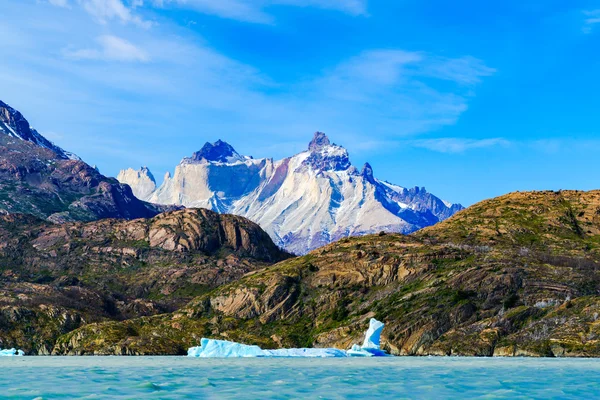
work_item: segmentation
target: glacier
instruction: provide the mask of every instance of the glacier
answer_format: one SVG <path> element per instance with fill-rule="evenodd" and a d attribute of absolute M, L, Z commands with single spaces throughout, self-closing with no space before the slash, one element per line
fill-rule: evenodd
<path fill-rule="evenodd" d="M 0 356 L 24 356 L 24 352 L 21 350 L 17 350 L 13 348 L 11 349 L 3 349 L 5 350 L 0 349 Z"/>
<path fill-rule="evenodd" d="M 380 349 L 380 339 L 381 333 L 384 327 L 383 323 L 371 317 L 366 335 L 362 345 L 354 344 L 350 350 L 343 350 L 335 348 L 289 348 L 270 350 L 264 350 L 255 345 L 249 345 L 223 340 L 202 338 L 200 346 L 192 347 L 188 349 L 188 357 L 211 358 L 236 358 L 259 357 L 302 358 L 330 358 L 353 357 L 376 357 L 389 356 L 386 352 Z"/>
<path fill-rule="evenodd" d="M 172 174 L 168 171 L 159 187 L 149 169 L 143 166 L 140 170 L 127 169 L 120 172 L 117 178 L 121 183 L 128 184 L 138 198 L 152 203 L 207 208 L 217 212 L 233 214 L 248 218 L 262 227 L 277 245 L 292 253 L 303 254 L 345 237 L 385 232 L 407 234 L 444 220 L 463 208 L 460 204 L 451 204 L 429 193 L 423 188 L 407 188 L 377 179 L 370 164 L 366 163 L 361 170 L 351 164 L 348 150 L 334 143 L 322 132 L 316 132 L 306 151 L 280 160 L 269 158 L 256 159 L 238 154 L 232 146 L 220 140 L 214 143 L 206 143 L 201 150 L 182 160 Z"/>

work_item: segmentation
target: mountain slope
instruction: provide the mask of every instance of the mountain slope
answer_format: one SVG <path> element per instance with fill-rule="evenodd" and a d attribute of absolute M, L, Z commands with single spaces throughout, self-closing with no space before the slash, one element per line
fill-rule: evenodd
<path fill-rule="evenodd" d="M 94 168 L 83 162 L 77 157 L 53 144 L 29 126 L 28 122 L 20 113 L 4 103 L 0 101 L 0 210 L 9 213 L 27 213 L 56 222 L 79 220 L 87 221 L 110 217 L 130 219 L 134 218 L 151 217 L 169 208 L 150 204 L 139 200 L 135 197 L 128 186 L 120 184 L 117 180 L 103 176 Z"/>
<path fill-rule="evenodd" d="M 77 156 L 60 148 L 45 138 L 29 125 L 29 123 L 20 112 L 14 109 L 4 102 L 0 101 L 0 132 L 11 137 L 16 138 L 35 144 L 40 147 L 48 149 L 55 153 L 59 158 L 79 160 Z"/>
<path fill-rule="evenodd" d="M 0 215 L 0 347 L 21 347 L 29 353 L 49 354 L 59 336 L 87 323 L 102 321 L 120 320 L 172 311 L 187 303 L 193 297 L 236 279 L 251 271 L 288 257 L 275 246 L 268 236 L 256 225 L 240 217 L 219 214 L 206 210 L 187 209 L 162 214 L 154 218 L 129 221 L 110 219 L 86 223 L 66 223 L 58 226 L 28 215 Z"/>
<path fill-rule="evenodd" d="M 58 348 L 60 353 L 96 352 L 109 354 L 124 346 L 132 353 L 149 354 L 157 350 L 144 339 L 151 336 L 161 343 L 160 351 L 168 353 L 186 346 L 196 345 L 200 336 L 223 338 L 270 347 L 293 346 L 333 346 L 344 348 L 357 341 L 372 316 L 387 323 L 382 338 L 383 346 L 394 354 L 538 356 L 600 356 L 600 191 L 584 192 L 565 191 L 557 192 L 514 193 L 477 204 L 442 223 L 408 236 L 387 234 L 348 238 L 310 253 L 249 274 L 237 281 L 200 296 L 177 312 L 121 322 L 88 325 L 60 338 Z M 112 336 L 94 348 L 95 339 L 107 337 L 109 331 Z"/>
<path fill-rule="evenodd" d="M 147 168 L 137 171 L 129 169 L 120 173 L 118 178 L 120 182 L 129 184 L 140 198 L 159 204 L 174 204 L 192 207 L 202 207 L 243 216 L 253 220 L 266 230 L 277 244 L 291 252 L 302 254 L 344 237 L 360 235 L 382 231 L 408 233 L 436 223 L 463 208 L 459 205 L 449 205 L 421 188 L 407 189 L 376 179 L 370 165 L 366 164 L 361 171 L 352 166 L 346 149 L 331 143 L 325 134 L 317 132 L 306 151 L 284 160 L 258 159 L 239 155 L 230 145 L 221 141 L 206 145 L 190 158 L 186 158 L 176 167 L 174 175 L 167 174 L 162 185 L 152 191 L 156 184 Z"/>

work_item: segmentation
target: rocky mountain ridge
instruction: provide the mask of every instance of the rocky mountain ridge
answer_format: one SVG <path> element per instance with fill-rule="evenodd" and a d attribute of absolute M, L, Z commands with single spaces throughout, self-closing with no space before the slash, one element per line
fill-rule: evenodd
<path fill-rule="evenodd" d="M 331 142 L 324 133 L 316 132 L 308 146 L 308 150 L 283 160 L 259 159 L 240 155 L 228 144 L 222 141 L 205 144 L 201 151 L 184 160 L 176 167 L 174 175 L 167 174 L 163 183 L 158 188 L 148 168 L 122 170 L 117 179 L 131 186 L 134 194 L 144 200 L 160 204 L 174 204 L 189 207 L 201 207 L 243 216 L 252 220 L 265 229 L 279 246 L 297 254 L 301 254 L 345 237 L 361 235 L 382 231 L 408 233 L 436 223 L 449 217 L 463 207 L 459 205 L 446 203 L 422 188 L 407 189 L 375 178 L 372 167 L 367 163 L 360 171 L 352 165 L 346 149 Z"/>
<path fill-rule="evenodd" d="M 120 183 L 113 178 L 106 177 L 74 155 L 53 144 L 32 128 L 22 114 L 4 103 L 0 101 L 0 211 L 11 213 L 26 213 L 55 222 L 76 221 L 88 221 L 104 218 L 124 218 L 129 219 L 151 217 L 163 211 L 174 208 L 150 204 L 136 198 L 129 187 Z"/>

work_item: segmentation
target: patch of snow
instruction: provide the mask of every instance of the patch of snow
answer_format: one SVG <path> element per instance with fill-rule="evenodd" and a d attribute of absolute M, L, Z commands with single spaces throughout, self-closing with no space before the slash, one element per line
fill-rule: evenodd
<path fill-rule="evenodd" d="M 378 183 L 382 184 L 392 190 L 400 194 L 401 194 L 404 192 L 405 188 L 398 185 L 393 184 L 386 181 L 381 181 L 377 180 Z"/>

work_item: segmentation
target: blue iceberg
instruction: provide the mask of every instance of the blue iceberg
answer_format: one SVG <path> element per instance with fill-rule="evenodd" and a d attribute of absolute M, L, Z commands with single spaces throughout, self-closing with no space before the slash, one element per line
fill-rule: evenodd
<path fill-rule="evenodd" d="M 354 344 L 350 350 L 344 350 L 333 348 L 297 348 L 268 350 L 264 350 L 257 346 L 253 345 L 247 345 L 229 341 L 203 338 L 202 337 L 200 346 L 188 348 L 188 357 L 215 358 L 248 357 L 280 357 L 323 358 L 358 357 L 389 356 L 386 352 L 380 349 L 380 336 L 384 327 L 383 323 L 373 318 L 371 318 L 369 327 L 365 335 L 365 339 L 362 345 Z"/>
<path fill-rule="evenodd" d="M 3 349 L 5 350 L 0 349 L 0 356 L 24 356 L 24 352 L 21 350 L 17 350 L 13 348 L 11 349 Z"/>

